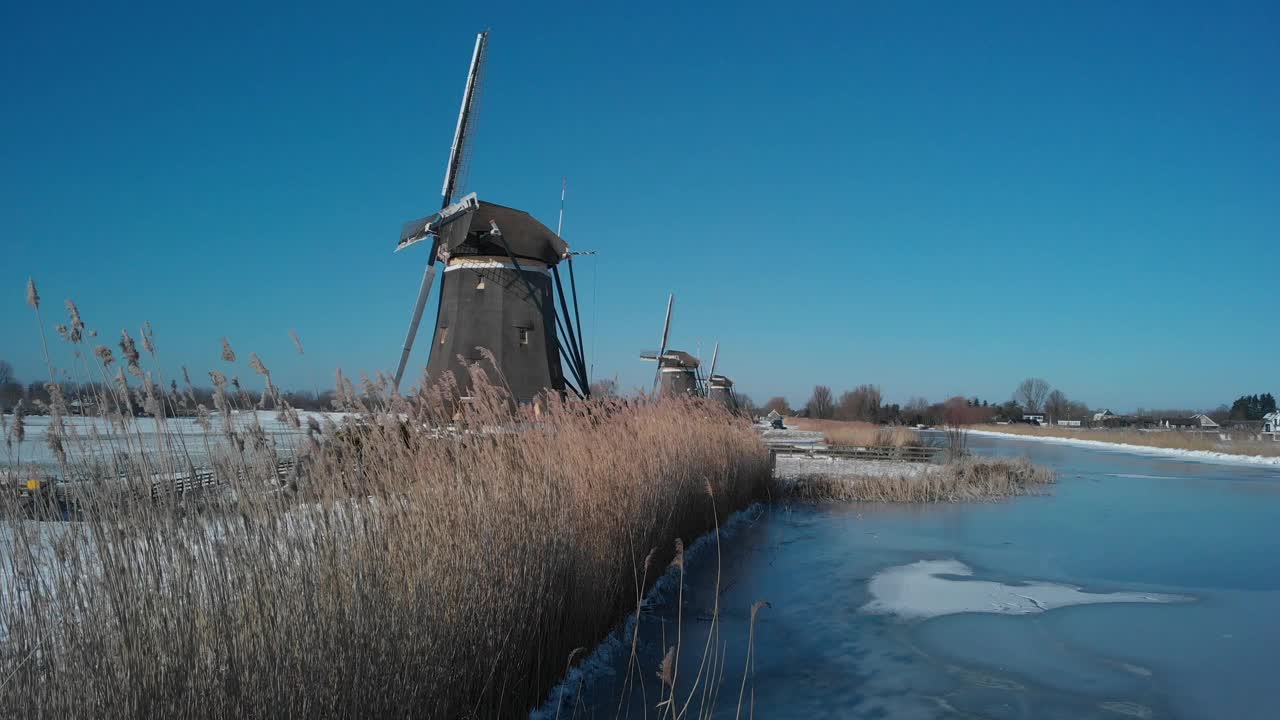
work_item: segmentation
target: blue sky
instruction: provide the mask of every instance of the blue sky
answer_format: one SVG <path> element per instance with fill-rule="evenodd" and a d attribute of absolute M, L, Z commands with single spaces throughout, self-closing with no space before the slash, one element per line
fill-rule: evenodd
<path fill-rule="evenodd" d="M 296 6 L 8 3 L 0 13 L 0 289 L 0 352 L 28 379 L 42 368 L 34 322 L 22 299 L 26 277 L 36 276 L 52 324 L 69 296 L 107 340 L 150 320 L 166 365 L 214 368 L 223 334 L 244 355 L 256 350 L 285 386 L 326 385 L 338 365 L 352 373 L 393 368 L 427 251 L 391 253 L 401 221 L 434 211 L 475 31 L 493 29 L 468 191 L 530 211 L 554 226 L 561 175 L 570 179 L 565 236 L 574 248 L 600 252 L 578 266 L 593 372 L 634 388 L 652 377 L 637 352 L 656 346 L 667 292 L 677 293 L 672 345 L 705 353 L 720 339 L 723 370 L 759 401 L 778 393 L 800 403 L 813 385 L 880 384 L 891 401 L 962 394 L 1005 400 L 1019 379 L 1033 374 L 1098 407 L 1212 407 L 1246 393 L 1280 390 L 1280 281 L 1280 5 L 1221 3 L 996 3 L 702 4 L 300 4 Z M 292 327 L 308 349 L 298 358 L 286 333 Z"/>

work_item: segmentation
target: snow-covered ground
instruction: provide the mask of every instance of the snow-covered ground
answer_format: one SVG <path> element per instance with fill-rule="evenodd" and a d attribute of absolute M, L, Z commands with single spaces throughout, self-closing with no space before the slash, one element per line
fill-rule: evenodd
<path fill-rule="evenodd" d="M 190 454 L 194 459 L 206 457 L 208 452 L 224 446 L 225 440 L 222 434 L 224 419 L 220 413 L 213 413 L 210 418 L 210 428 L 207 432 L 194 418 L 171 418 L 161 421 L 151 418 L 131 418 L 123 428 L 103 418 L 73 416 L 64 418 L 67 435 L 64 445 L 69 457 L 73 459 L 119 452 L 135 452 L 140 448 L 152 453 L 170 445 L 176 450 Z M 230 419 L 233 427 L 239 431 L 248 430 L 256 421 L 279 450 L 290 451 L 305 435 L 310 419 L 323 426 L 328 422 L 341 423 L 349 413 L 299 411 L 300 429 L 277 417 L 276 411 L 244 411 L 231 413 Z M 24 417 L 25 440 L 11 448 L 0 441 L 0 467 L 18 463 L 53 466 L 57 461 L 47 442 L 51 421 L 49 416 L 30 415 Z M 7 438 L 14 421 L 12 414 L 4 417 Z"/>
<path fill-rule="evenodd" d="M 1280 456 L 1241 455 L 1221 452 L 1154 447 L 1123 443 L 1116 443 L 1079 438 L 1027 435 L 980 430 L 969 430 L 969 434 L 993 437 L 1063 444 L 1182 459 L 1190 461 L 1212 462 L 1228 464 L 1263 465 L 1280 466 Z"/>
<path fill-rule="evenodd" d="M 811 476 L 902 476 L 915 477 L 936 466 L 926 463 L 913 463 L 894 461 L 856 459 L 817 455 L 805 455 L 779 454 L 775 471 L 776 476 L 783 480 Z"/>

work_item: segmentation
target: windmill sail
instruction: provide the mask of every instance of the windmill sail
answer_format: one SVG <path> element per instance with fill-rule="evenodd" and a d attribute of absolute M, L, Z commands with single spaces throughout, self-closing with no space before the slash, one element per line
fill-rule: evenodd
<path fill-rule="evenodd" d="M 488 31 L 482 31 L 477 36 L 454 137 L 442 189 L 442 211 L 449 208 L 456 186 L 468 137 L 467 130 L 473 115 L 474 103 L 488 38 Z M 410 356 L 420 322 L 435 276 L 435 264 L 439 242 L 439 233 L 429 233 L 424 227 L 424 233 L 420 240 L 430 235 L 433 239 L 410 324 L 394 378 L 394 387 L 398 389 Z M 417 240 L 406 243 L 403 232 L 398 249 Z"/>

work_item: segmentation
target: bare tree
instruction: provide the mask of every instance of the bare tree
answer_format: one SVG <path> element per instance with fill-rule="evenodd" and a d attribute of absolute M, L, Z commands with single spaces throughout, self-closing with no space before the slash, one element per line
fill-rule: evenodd
<path fill-rule="evenodd" d="M 1027 378 L 1019 384 L 1013 395 L 1013 399 L 1028 413 L 1038 413 L 1042 411 L 1046 397 L 1049 393 L 1050 387 L 1048 382 L 1039 378 Z"/>
<path fill-rule="evenodd" d="M 1044 409 L 1051 423 L 1058 420 L 1067 419 L 1070 412 L 1070 403 L 1065 393 L 1058 389 L 1053 389 L 1047 397 Z"/>
<path fill-rule="evenodd" d="M 589 389 L 591 397 L 599 399 L 614 397 L 618 394 L 618 385 L 616 380 L 608 378 L 602 378 L 591 383 Z"/>
<path fill-rule="evenodd" d="M 775 411 L 782 415 L 790 415 L 793 411 L 785 397 L 781 396 L 774 396 L 767 401 L 763 409 L 766 413 L 771 411 Z"/>
<path fill-rule="evenodd" d="M 810 417 L 818 419 L 830 419 L 834 413 L 834 405 L 832 393 L 829 387 L 822 385 L 817 385 L 814 389 L 812 394 L 806 406 Z"/>
<path fill-rule="evenodd" d="M 870 422 L 878 422 L 880 418 L 882 401 L 880 389 L 872 385 L 861 385 L 853 390 L 842 393 L 838 406 L 835 413 L 838 418 L 844 420 L 858 420 Z"/>
<path fill-rule="evenodd" d="M 6 361 L 0 360 L 0 412 L 14 407 L 23 396 L 23 387 L 15 378 L 12 366 Z"/>

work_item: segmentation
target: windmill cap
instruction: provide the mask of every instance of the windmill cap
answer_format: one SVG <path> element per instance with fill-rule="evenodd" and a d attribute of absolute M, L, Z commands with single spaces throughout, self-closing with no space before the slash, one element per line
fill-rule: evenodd
<path fill-rule="evenodd" d="M 662 357 L 662 364 L 669 367 L 673 367 L 696 368 L 700 366 L 700 361 L 695 357 L 684 351 L 672 350 L 667 350 Z"/>
<path fill-rule="evenodd" d="M 490 202 L 478 201 L 474 210 L 466 209 L 471 217 L 441 229 L 441 245 L 454 256 L 477 255 L 505 256 L 508 248 L 515 257 L 537 260 L 548 265 L 555 265 L 569 252 L 569 246 L 559 236 L 527 212 Z M 401 232 L 401 245 L 415 238 L 435 215 L 405 222 Z M 494 225 L 500 231 L 500 238 L 491 232 Z"/>

